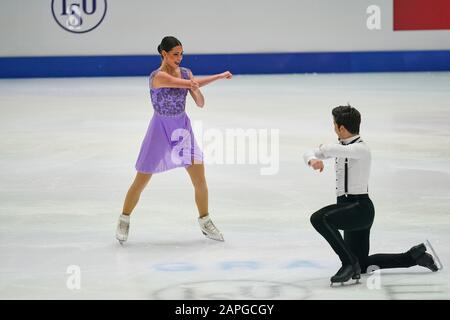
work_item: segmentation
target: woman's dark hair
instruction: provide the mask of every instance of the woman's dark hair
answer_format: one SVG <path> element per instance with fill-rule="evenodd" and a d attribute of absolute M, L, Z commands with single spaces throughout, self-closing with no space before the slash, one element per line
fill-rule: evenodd
<path fill-rule="evenodd" d="M 345 106 L 340 106 L 336 107 L 332 110 L 332 114 L 337 125 L 339 126 L 343 125 L 350 133 L 355 134 L 359 134 L 361 120 L 361 116 L 358 110 L 354 108 L 349 105 Z"/>
<path fill-rule="evenodd" d="M 160 45 L 159 44 L 157 49 L 160 54 L 161 56 L 162 54 L 162 50 L 168 52 L 177 46 L 181 46 L 182 45 L 180 41 L 174 37 L 170 36 L 167 36 L 163 38 Z"/>

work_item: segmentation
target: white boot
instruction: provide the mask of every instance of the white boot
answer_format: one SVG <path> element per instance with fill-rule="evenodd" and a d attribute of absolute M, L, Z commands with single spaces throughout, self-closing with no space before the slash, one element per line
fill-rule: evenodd
<path fill-rule="evenodd" d="M 116 231 L 116 237 L 117 239 L 120 243 L 121 244 L 126 241 L 128 237 L 130 220 L 130 216 L 128 215 L 121 214 L 119 218 L 119 219 Z"/>
<path fill-rule="evenodd" d="M 211 239 L 219 241 L 224 241 L 224 239 L 220 231 L 216 228 L 214 224 L 210 218 L 209 215 L 204 216 L 206 217 L 198 218 L 198 221 L 202 232 L 205 236 Z"/>

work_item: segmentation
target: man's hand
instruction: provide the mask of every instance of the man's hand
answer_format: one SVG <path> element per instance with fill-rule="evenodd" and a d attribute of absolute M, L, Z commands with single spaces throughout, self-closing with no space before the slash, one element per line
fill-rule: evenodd
<path fill-rule="evenodd" d="M 315 159 L 313 159 L 309 161 L 308 164 L 310 166 L 315 170 L 320 170 L 320 172 L 322 172 L 324 168 L 323 161 L 321 160 Z"/>

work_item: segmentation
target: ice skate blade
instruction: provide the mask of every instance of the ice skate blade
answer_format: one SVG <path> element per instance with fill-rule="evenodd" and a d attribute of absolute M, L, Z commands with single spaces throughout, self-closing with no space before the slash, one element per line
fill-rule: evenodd
<path fill-rule="evenodd" d="M 221 238 L 215 238 L 210 236 L 206 233 L 203 230 L 202 232 L 206 238 L 217 241 L 222 242 L 224 242 L 224 239 L 222 235 L 221 234 Z"/>
<path fill-rule="evenodd" d="M 434 249 L 429 240 L 426 240 L 426 246 L 430 248 L 434 259 L 437 263 L 438 271 L 443 269 L 443 265 L 440 259 L 436 253 Z"/>
<path fill-rule="evenodd" d="M 224 242 L 225 241 L 223 237 L 221 238 L 220 239 L 207 236 L 206 237 L 206 238 L 220 242 Z"/>
<path fill-rule="evenodd" d="M 343 287 L 356 285 L 360 284 L 360 279 L 356 279 L 356 281 L 354 282 L 350 282 L 350 280 L 349 280 L 345 282 L 332 282 L 330 283 L 330 287 L 333 287 L 334 284 L 339 284 L 341 285 L 336 287 L 341 287 L 341 288 Z"/>

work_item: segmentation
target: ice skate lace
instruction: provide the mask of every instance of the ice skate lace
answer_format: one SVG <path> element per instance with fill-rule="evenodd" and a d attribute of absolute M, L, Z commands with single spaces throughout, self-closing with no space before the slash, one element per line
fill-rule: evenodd
<path fill-rule="evenodd" d="M 124 221 L 120 221 L 119 226 L 120 231 L 123 235 L 124 234 L 128 233 L 129 227 L 129 223 L 127 223 Z"/>
<path fill-rule="evenodd" d="M 211 220 L 207 221 L 204 225 L 204 228 L 207 230 L 212 233 L 219 233 L 219 231 L 215 226 Z"/>

